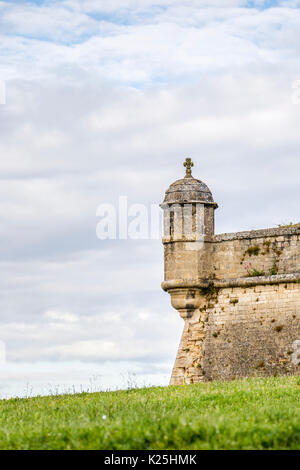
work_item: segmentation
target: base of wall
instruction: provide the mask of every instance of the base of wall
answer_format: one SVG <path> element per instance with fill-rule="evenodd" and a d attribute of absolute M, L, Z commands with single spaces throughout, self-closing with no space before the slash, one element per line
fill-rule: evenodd
<path fill-rule="evenodd" d="M 281 283 L 272 283 L 226 287 L 215 287 L 206 292 L 202 291 L 201 305 L 190 317 L 185 319 L 184 329 L 172 374 L 170 384 L 195 383 L 203 381 L 224 380 L 253 376 L 296 375 L 300 374 L 300 283 L 292 279 L 284 283 L 282 278 Z"/>

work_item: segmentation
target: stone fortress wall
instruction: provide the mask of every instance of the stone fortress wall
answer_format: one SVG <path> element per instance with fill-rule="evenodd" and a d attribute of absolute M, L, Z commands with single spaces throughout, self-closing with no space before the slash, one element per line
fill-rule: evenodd
<path fill-rule="evenodd" d="M 211 219 L 216 205 L 207 186 L 187 173 L 185 178 L 174 183 L 168 190 L 162 207 L 167 215 L 164 240 L 165 264 L 165 279 L 161 286 L 171 295 L 171 303 L 184 319 L 184 328 L 171 379 L 171 384 L 191 383 L 214 380 L 224 380 L 252 376 L 265 376 L 285 374 L 299 374 L 300 368 L 300 226 L 215 235 Z M 195 231 L 196 223 L 192 223 L 193 233 L 185 233 L 175 227 L 183 227 L 185 211 L 184 207 L 191 205 L 202 210 L 202 224 Z M 197 217 L 192 209 L 190 217 Z"/>

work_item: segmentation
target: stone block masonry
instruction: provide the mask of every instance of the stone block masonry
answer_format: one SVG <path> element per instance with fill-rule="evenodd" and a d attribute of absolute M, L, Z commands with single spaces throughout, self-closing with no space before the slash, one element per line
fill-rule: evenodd
<path fill-rule="evenodd" d="M 165 224 L 164 244 L 165 258 L 165 279 L 161 287 L 171 295 L 171 303 L 184 319 L 184 328 L 170 383 L 177 384 L 216 380 L 230 380 L 243 377 L 299 374 L 300 368 L 300 226 L 215 235 L 212 218 L 217 207 L 207 186 L 190 175 L 172 184 L 167 192 L 162 208 L 170 213 L 173 204 L 184 206 L 191 204 L 210 216 L 203 218 L 205 226 L 199 227 L 193 223 L 194 234 L 177 233 L 175 228 Z M 176 224 L 176 217 L 169 217 L 170 225 Z M 187 212 L 183 208 L 182 216 Z"/>

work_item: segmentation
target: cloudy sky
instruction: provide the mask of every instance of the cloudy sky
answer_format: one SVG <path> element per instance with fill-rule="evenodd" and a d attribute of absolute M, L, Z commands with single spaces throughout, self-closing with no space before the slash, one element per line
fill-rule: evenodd
<path fill-rule="evenodd" d="M 216 216 L 217 233 L 269 227 L 299 219 L 300 84 L 300 1 L 228 0 L 39 0 L 33 1 L 0 1 L 0 80 L 6 84 L 6 104 L 0 104 L 0 215 L 1 309 L 0 340 L 5 342 L 8 363 L 46 364 L 91 363 L 119 371 L 136 367 L 145 374 L 168 374 L 176 353 L 183 323 L 170 305 L 168 296 L 159 288 L 163 277 L 163 252 L 160 240 L 99 240 L 96 236 L 96 208 L 103 203 L 117 204 L 119 196 L 127 196 L 129 205 L 136 203 L 149 205 L 160 203 L 169 184 L 183 175 L 182 162 L 187 155 L 195 161 L 193 174 L 208 184 L 219 206 Z"/>

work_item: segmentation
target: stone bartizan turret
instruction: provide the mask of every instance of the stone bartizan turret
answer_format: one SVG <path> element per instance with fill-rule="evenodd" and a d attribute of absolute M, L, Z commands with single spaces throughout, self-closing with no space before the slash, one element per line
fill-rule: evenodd
<path fill-rule="evenodd" d="M 214 213 L 217 206 L 207 185 L 192 175 L 193 162 L 188 157 L 184 164 L 186 171 L 185 177 L 174 182 L 167 190 L 161 207 L 164 212 L 164 233 L 163 237 L 165 272 L 162 288 L 170 294 L 172 306 L 178 311 L 185 322 L 184 329 L 172 375 L 171 384 L 200 382 L 204 380 L 227 379 L 252 375 L 270 375 L 276 373 L 286 374 L 300 372 L 295 357 L 299 341 L 299 364 L 300 360 L 300 324 L 299 320 L 300 306 L 300 226 L 217 235 L 214 234 Z M 285 336 L 279 334 L 283 329 Z"/>
<path fill-rule="evenodd" d="M 195 284 L 201 275 L 202 280 L 210 278 L 209 248 L 210 243 L 214 234 L 215 225 L 214 220 L 214 211 L 218 207 L 214 200 L 211 192 L 207 185 L 200 180 L 193 177 L 191 169 L 194 165 L 190 158 L 187 158 L 184 164 L 186 171 L 185 177 L 174 182 L 166 191 L 164 201 L 160 206 L 164 212 L 164 236 L 165 280 L 162 287 L 171 294 L 171 299 L 173 307 L 179 310 L 181 316 L 185 318 L 192 315 L 195 307 L 198 307 L 199 297 Z"/>

